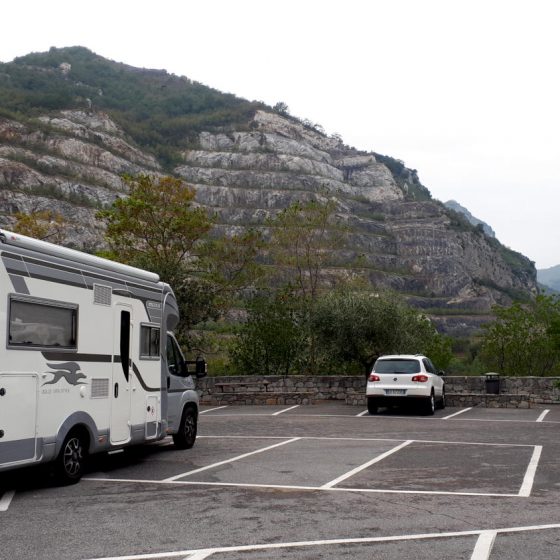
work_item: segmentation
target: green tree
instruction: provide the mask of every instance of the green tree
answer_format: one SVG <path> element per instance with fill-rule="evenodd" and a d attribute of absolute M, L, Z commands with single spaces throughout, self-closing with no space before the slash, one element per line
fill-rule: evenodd
<path fill-rule="evenodd" d="M 253 297 L 247 305 L 247 320 L 241 327 L 236 340 L 230 352 L 230 357 L 235 368 L 240 372 L 245 374 L 288 375 L 298 366 L 305 348 L 305 330 L 302 320 L 302 314 L 297 301 L 292 298 L 290 293 L 282 292 L 266 292 Z"/>
<path fill-rule="evenodd" d="M 97 217 L 105 221 L 107 227 L 105 236 L 110 248 L 109 257 L 158 273 L 161 278 L 172 285 L 179 284 L 184 280 L 186 273 L 199 256 L 197 243 L 209 232 L 213 224 L 204 209 L 193 206 L 195 191 L 181 180 L 173 177 L 164 177 L 156 179 L 148 175 L 140 175 L 135 177 L 126 176 L 122 179 L 128 188 L 129 195 L 125 198 L 117 199 L 109 209 L 98 212 Z"/>
<path fill-rule="evenodd" d="M 274 110 L 279 113 L 283 115 L 285 115 L 289 114 L 289 108 L 287 104 L 285 102 L 279 101 L 273 107 Z"/>
<path fill-rule="evenodd" d="M 314 374 L 317 369 L 317 353 L 316 332 L 311 328 L 315 305 L 325 287 L 326 272 L 333 259 L 332 252 L 343 245 L 343 229 L 337 221 L 335 216 L 336 200 L 331 199 L 324 201 L 316 200 L 305 203 L 296 202 L 284 210 L 268 223 L 271 235 L 268 251 L 268 256 L 273 265 L 272 271 L 273 277 L 272 283 L 290 292 L 292 298 L 296 299 L 302 314 L 302 332 L 307 344 L 307 365 L 303 367 Z"/>
<path fill-rule="evenodd" d="M 181 321 L 178 330 L 182 342 L 191 350 L 197 342 L 191 330 L 197 323 L 219 317 L 234 301 L 236 292 L 252 282 L 257 270 L 254 260 L 260 243 L 260 236 L 253 231 L 235 236 L 210 239 L 209 235 L 214 223 L 205 210 L 194 204 L 195 191 L 178 178 L 170 177 L 155 178 L 147 175 L 140 175 L 136 177 L 123 177 L 129 191 L 129 196 L 115 201 L 111 208 L 98 212 L 97 216 L 106 223 L 106 239 L 110 249 L 104 256 L 155 272 L 174 289 L 181 312 Z"/>
<path fill-rule="evenodd" d="M 315 301 L 318 296 L 323 274 L 332 257 L 332 251 L 340 247 L 342 243 L 340 227 L 335 218 L 336 202 L 333 198 L 324 202 L 312 201 L 305 203 L 295 202 L 267 223 L 271 232 L 269 255 L 275 267 L 275 274 L 280 275 L 279 281 L 288 286 L 304 300 Z"/>
<path fill-rule="evenodd" d="M 28 213 L 19 212 L 15 214 L 16 221 L 13 227 L 15 233 L 19 233 L 23 235 L 57 244 L 63 243 L 66 238 L 66 229 L 69 225 L 66 219 L 60 213 L 47 209 L 45 210 L 35 210 Z"/>
<path fill-rule="evenodd" d="M 318 302 L 313 319 L 313 328 L 317 334 L 318 344 L 322 352 L 324 360 L 335 367 L 358 367 L 367 375 L 375 361 L 381 354 L 402 353 L 423 353 L 429 355 L 438 349 L 438 367 L 443 362 L 448 363 L 451 356 L 450 345 L 440 340 L 440 336 L 427 318 L 406 305 L 396 295 L 389 293 L 376 293 L 361 291 L 338 290 L 327 295 Z"/>
<path fill-rule="evenodd" d="M 538 295 L 534 302 L 524 305 L 517 303 L 507 308 L 494 308 L 496 320 L 486 326 L 481 351 L 481 359 L 488 368 L 509 376 L 547 376 L 560 374 L 560 351 L 558 327 L 560 323 L 560 300 L 553 296 Z"/>

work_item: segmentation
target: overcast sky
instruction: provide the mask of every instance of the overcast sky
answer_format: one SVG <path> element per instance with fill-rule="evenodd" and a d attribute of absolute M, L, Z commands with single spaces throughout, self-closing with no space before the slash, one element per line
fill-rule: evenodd
<path fill-rule="evenodd" d="M 560 3 L 555 1 L 447 0 L 167 0 L 100 0 L 88 3 L 64 0 L 3 2 L 0 62 L 53 47 L 83 45 L 103 56 L 139 67 L 164 69 L 251 100 L 261 100 L 269 104 L 285 101 L 293 115 L 322 125 L 328 134 L 339 133 L 346 144 L 396 157 L 415 170 L 436 199 L 458 201 L 479 218 L 489 223 L 502 243 L 534 260 L 539 269 L 560 264 L 560 139 L 560 29 Z"/>

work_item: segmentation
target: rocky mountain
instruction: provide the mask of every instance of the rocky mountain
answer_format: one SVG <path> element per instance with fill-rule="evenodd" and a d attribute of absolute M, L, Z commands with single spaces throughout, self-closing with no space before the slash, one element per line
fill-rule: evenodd
<path fill-rule="evenodd" d="M 463 215 L 467 219 L 469 223 L 475 226 L 480 226 L 486 235 L 490 237 L 495 238 L 496 236 L 494 230 L 485 222 L 473 216 L 469 210 L 457 202 L 458 201 L 450 200 L 445 202 L 445 206 L 450 209 Z"/>
<path fill-rule="evenodd" d="M 195 187 L 197 202 L 219 215 L 218 230 L 227 234 L 251 226 L 264 228 L 264 221 L 297 200 L 335 199 L 338 219 L 347 226 L 344 247 L 332 251 L 329 279 L 359 271 L 374 285 L 395 289 L 404 294 L 410 302 L 435 316 L 444 329 L 457 334 L 484 322 L 491 306 L 531 297 L 537 291 L 535 267 L 526 257 L 508 249 L 457 213 L 431 197 L 414 172 L 397 159 L 345 146 L 340 138 L 326 136 L 319 127 L 258 103 L 245 101 L 162 71 L 144 70 L 108 61 L 80 47 L 34 54 L 0 66 L 0 211 L 4 228 L 12 226 L 15 213 L 51 208 L 63 214 L 71 224 L 67 243 L 89 251 L 102 245 L 102 227 L 95 219 L 95 210 L 126 194 L 119 177 L 124 173 L 174 174 Z"/>

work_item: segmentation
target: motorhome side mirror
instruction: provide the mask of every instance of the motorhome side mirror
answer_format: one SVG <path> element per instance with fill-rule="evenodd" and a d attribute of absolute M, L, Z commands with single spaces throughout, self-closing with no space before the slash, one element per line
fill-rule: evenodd
<path fill-rule="evenodd" d="M 207 363 L 206 361 L 203 357 L 199 356 L 196 358 L 195 365 L 195 373 L 197 378 L 201 378 L 206 376 L 207 374 Z"/>

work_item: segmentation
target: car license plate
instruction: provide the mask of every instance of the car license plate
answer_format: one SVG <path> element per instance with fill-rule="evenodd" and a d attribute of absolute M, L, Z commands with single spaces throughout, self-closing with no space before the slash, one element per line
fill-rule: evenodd
<path fill-rule="evenodd" d="M 386 389 L 386 395 L 391 396 L 402 396 L 406 394 L 406 390 L 404 389 Z"/>

